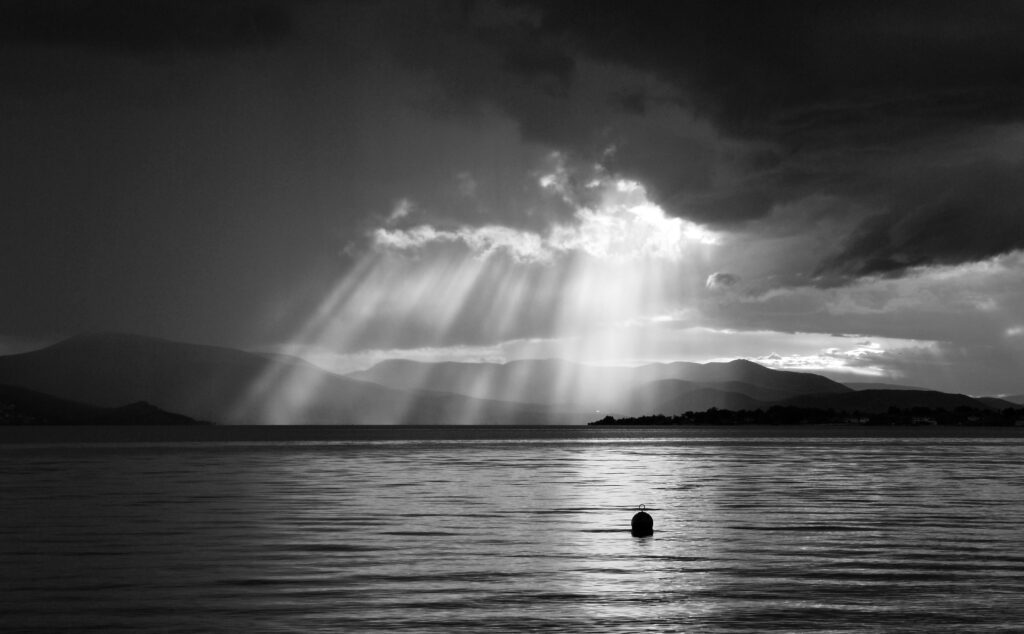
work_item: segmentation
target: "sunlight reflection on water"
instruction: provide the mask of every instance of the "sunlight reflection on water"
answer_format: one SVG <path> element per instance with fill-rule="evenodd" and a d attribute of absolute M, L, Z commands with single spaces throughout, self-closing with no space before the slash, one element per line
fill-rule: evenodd
<path fill-rule="evenodd" d="M 0 519 L 0 569 L 5 570 L 0 608 L 12 629 L 195 631 L 493 630 L 769 632 L 773 631 L 1018 631 L 1023 622 L 1024 558 L 1019 529 L 1024 519 L 1024 443 L 1019 439 L 763 439 L 748 441 L 685 438 L 590 439 L 478 439 L 472 442 L 365 438 L 352 442 L 275 445 L 158 445 L 3 448 L 0 484 L 8 511 Z M 645 503 L 656 524 L 653 538 L 631 538 L 628 523 L 638 503 Z"/>

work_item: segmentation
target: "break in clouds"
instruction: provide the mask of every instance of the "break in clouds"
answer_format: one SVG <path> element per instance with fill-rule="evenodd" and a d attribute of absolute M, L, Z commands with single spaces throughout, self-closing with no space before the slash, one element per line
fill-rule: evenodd
<path fill-rule="evenodd" d="M 1005 378 L 1019 369 L 1024 145 L 1024 10 L 1019 3 L 604 2 L 298 2 L 115 2 L 6 2 L 0 7 L 4 52 L 1 178 L 14 231 L 0 236 L 0 291 L 23 299 L 0 317 L 7 340 L 38 341 L 86 330 L 130 330 L 194 341 L 246 345 L 306 345 L 348 361 L 383 355 L 589 355 L 604 360 L 755 358 L 787 367 L 821 367 L 948 387 L 949 359 L 984 392 L 1020 391 Z M 310 322 L 331 307 L 348 329 Z"/>

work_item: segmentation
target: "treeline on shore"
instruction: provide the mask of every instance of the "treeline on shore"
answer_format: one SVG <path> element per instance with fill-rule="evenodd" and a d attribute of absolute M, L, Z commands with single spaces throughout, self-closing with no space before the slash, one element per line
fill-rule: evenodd
<path fill-rule="evenodd" d="M 832 424 L 894 426 L 950 425 L 957 426 L 1024 426 L 1024 408 L 1007 408 L 999 410 L 959 407 L 951 410 L 925 407 L 901 408 L 892 407 L 883 413 L 852 412 L 776 405 L 766 409 L 744 410 L 732 410 L 712 408 L 705 411 L 690 411 L 676 415 L 653 415 L 618 418 L 607 416 L 588 425 L 797 425 Z"/>

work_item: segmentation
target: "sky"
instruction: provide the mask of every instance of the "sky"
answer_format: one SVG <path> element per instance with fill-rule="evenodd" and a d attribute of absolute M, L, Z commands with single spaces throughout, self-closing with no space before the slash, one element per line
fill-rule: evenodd
<path fill-rule="evenodd" d="M 772 367 L 820 372 L 841 380 L 892 382 L 979 395 L 1024 393 L 1024 37 L 1024 4 L 1017 2 L 756 2 L 368 1 L 0 0 L 0 353 L 19 352 L 83 332 L 119 331 L 207 344 L 290 352 L 339 371 L 364 368 L 384 358 L 483 360 L 562 357 L 600 365 L 747 358 Z"/>

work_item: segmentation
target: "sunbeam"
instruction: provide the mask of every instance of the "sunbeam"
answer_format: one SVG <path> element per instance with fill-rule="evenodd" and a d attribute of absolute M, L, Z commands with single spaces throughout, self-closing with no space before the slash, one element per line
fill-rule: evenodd
<path fill-rule="evenodd" d="M 442 231 L 426 225 L 405 229 L 376 229 L 373 249 L 331 291 L 290 343 L 343 354 L 378 348 L 397 350 L 458 345 L 489 346 L 538 334 L 565 341 L 559 354 L 565 361 L 618 362 L 650 347 L 649 331 L 631 325 L 677 310 L 697 285 L 679 283 L 682 278 L 704 279 L 700 274 L 685 274 L 700 264 L 719 243 L 716 234 L 685 220 L 670 217 L 649 199 L 639 183 L 607 178 L 600 186 L 599 206 L 579 208 L 570 222 L 555 226 L 545 235 L 505 227 L 463 228 Z M 481 375 L 469 394 L 481 396 L 499 394 L 506 401 L 574 403 L 590 398 L 600 403 L 612 381 L 605 372 L 575 363 L 552 364 L 553 375 L 540 384 L 527 366 L 512 367 L 498 387 L 493 376 Z M 261 377 L 236 409 L 236 420 L 285 423 L 309 418 L 307 409 L 322 387 L 302 363 L 277 363 Z M 392 421 L 360 420 L 351 422 L 401 422 L 416 402 L 395 390 Z M 460 423 L 472 423 L 483 401 L 460 410 Z M 409 394 L 430 386 L 412 381 Z"/>

